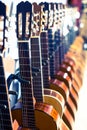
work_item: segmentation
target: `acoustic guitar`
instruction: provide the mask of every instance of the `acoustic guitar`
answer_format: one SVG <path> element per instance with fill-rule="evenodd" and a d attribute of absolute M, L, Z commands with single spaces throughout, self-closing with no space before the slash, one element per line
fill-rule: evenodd
<path fill-rule="evenodd" d="M 35 2 L 32 6 L 29 2 L 22 2 L 17 5 L 17 33 L 18 41 L 19 55 L 20 73 L 21 77 L 24 81 L 25 82 L 21 82 L 21 86 L 22 102 L 22 106 L 20 110 L 19 107 L 17 112 L 13 111 L 12 110 L 13 120 L 15 119 L 19 122 L 17 123 L 23 128 L 21 129 L 27 130 L 29 129 L 34 130 L 38 129 L 39 130 L 49 130 L 47 129 L 54 130 L 58 130 L 59 120 L 60 122 L 60 117 L 59 113 L 55 110 L 53 106 L 42 102 L 35 102 L 33 101 L 34 97 L 33 87 L 32 76 L 31 59 L 31 46 L 29 38 L 30 38 L 31 22 L 32 14 L 31 16 L 32 11 L 32 7 L 33 9 L 35 5 L 36 6 Z M 19 114 L 19 115 L 17 114 L 18 112 Z M 20 103 L 21 105 L 21 102 Z"/>
<path fill-rule="evenodd" d="M 51 3 L 51 5 L 50 5 L 51 7 L 50 8 L 52 12 L 54 11 L 55 12 L 55 8 L 54 8 L 55 6 L 54 6 L 55 4 Z M 53 64 L 53 66 L 56 66 L 54 65 L 56 63 L 52 61 L 50 65 L 51 65 L 51 67 L 53 69 L 52 67 L 52 64 Z M 53 26 L 55 27 L 55 24 L 52 24 L 52 26 L 49 27 L 51 28 L 51 31 Z M 70 84 L 71 84 L 71 81 L 69 81 Z M 50 42 L 50 44 L 53 42 Z M 55 70 L 55 67 L 54 67 L 54 70 Z M 61 76 L 61 79 L 63 75 Z M 54 51 L 54 53 L 56 52 Z M 59 75 L 57 76 L 58 77 Z M 53 37 L 53 35 L 52 36 Z M 61 5 L 60 6 L 61 6 Z M 49 16 L 50 17 L 50 16 Z M 54 22 L 53 22 L 54 23 Z M 59 38 L 59 37 L 58 37 Z M 52 52 L 51 52 L 52 53 Z M 54 54 L 55 55 L 55 54 Z M 51 70 L 51 69 L 50 69 Z M 67 77 L 68 78 L 68 77 Z M 67 79 L 68 80 L 68 79 Z M 66 82 L 66 81 L 65 81 Z M 68 82 L 67 82 L 68 83 Z M 68 85 L 68 84 L 67 84 Z"/>
<path fill-rule="evenodd" d="M 48 81 L 49 83 L 48 77 L 48 73 L 47 72 L 49 71 L 45 70 L 47 71 L 43 70 L 45 69 L 49 66 L 48 65 L 47 63 L 46 65 L 41 62 L 45 62 L 47 57 L 46 58 L 47 54 L 47 50 L 44 51 L 46 52 L 42 52 L 47 48 L 42 48 L 47 46 L 47 45 L 45 41 L 46 39 L 47 38 L 42 36 L 47 36 L 47 32 L 43 27 L 43 31 L 40 32 L 40 35 L 36 32 L 36 34 L 34 34 L 35 32 L 33 34 L 36 36 L 32 36 L 31 39 L 31 62 L 33 69 L 34 67 L 38 69 L 40 71 L 37 74 L 37 76 L 34 76 L 33 79 L 34 94 L 36 99 L 36 101 L 48 103 L 48 104 L 53 105 L 53 107 L 57 110 L 61 117 L 62 115 L 64 103 L 64 100 L 62 96 L 57 92 L 53 90 L 50 90 L 49 87 L 50 86 L 46 87 L 44 86 Z M 38 21 L 42 21 L 41 22 L 43 21 L 39 20 L 38 19 L 39 17 L 35 18 L 34 17 L 33 21 L 37 19 L 37 20 Z M 38 22 L 37 23 L 37 24 L 36 23 L 33 28 L 36 26 L 35 25 L 39 26 L 38 25 Z M 41 15 L 41 18 L 43 18 L 42 16 L 43 12 Z M 45 73 L 46 72 L 47 75 L 45 75 Z M 38 27 L 36 27 L 36 28 L 40 28 Z M 40 5 L 39 7 L 41 8 Z M 38 16 L 38 11 L 37 14 Z M 44 74 L 45 76 L 44 78 Z M 45 82 L 46 80 L 47 82 Z M 38 9 L 38 6 L 37 7 Z M 42 27 L 42 24 L 41 25 Z"/>
<path fill-rule="evenodd" d="M 9 95 L 9 94 L 7 85 L 5 77 L 4 65 L 3 60 L 3 52 L 5 44 L 6 39 L 6 35 L 5 32 L 7 31 L 6 28 L 6 19 L 7 21 L 6 16 L 6 5 L 0 1 L 0 35 L 1 33 L 0 38 L 0 130 L 16 130 L 18 129 L 14 129 L 14 127 L 16 128 L 17 125 L 15 120 L 15 124 L 12 119 L 10 104 Z"/>
<path fill-rule="evenodd" d="M 71 101 L 68 100 L 69 103 L 70 103 L 70 104 L 68 104 L 69 106 L 66 109 L 64 108 L 64 114 L 63 114 L 63 117 L 66 117 L 66 118 L 63 118 L 61 126 L 62 127 L 62 125 L 64 126 L 64 124 L 63 123 L 66 122 L 67 126 L 69 125 L 69 127 L 72 127 L 73 121 L 74 121 L 73 118 L 74 118 L 74 113 L 73 113 L 73 109 L 71 110 L 70 106 L 71 107 Z M 53 86 L 51 85 L 51 88 L 52 88 L 58 91 L 64 96 L 65 99 L 66 99 L 66 97 L 68 97 L 68 94 L 69 94 L 69 88 L 67 88 L 67 86 L 61 83 L 61 85 L 59 85 L 59 82 L 57 82 L 58 79 L 55 80 L 56 81 L 56 83 L 58 83 L 58 84 L 56 84 L 56 87 L 55 84 L 53 83 L 54 84 Z M 75 108 L 74 104 L 73 104 L 73 102 L 72 102 L 72 107 L 74 107 Z M 60 82 L 62 81 L 59 78 Z M 65 113 L 69 113 L 69 115 Z M 68 118 L 71 120 L 69 121 Z M 65 116 L 65 115 L 68 115 L 68 116 Z M 69 85 L 68 83 L 67 85 Z M 65 112 L 65 111 L 67 111 Z M 53 81 L 54 81 L 54 80 Z M 66 81 L 65 82 L 66 82 Z M 52 82 L 51 83 L 52 83 Z M 59 87 L 60 86 L 60 87 Z M 65 91 L 66 90 L 66 91 Z M 64 91 L 65 91 L 65 92 Z M 72 111 L 72 112 L 71 112 Z M 72 114 L 71 113 L 72 113 Z M 70 116 L 69 115 L 70 115 Z M 68 116 L 69 116 L 69 117 Z M 66 121 L 67 120 L 67 121 Z M 62 128 L 61 129 L 62 129 Z"/>
<path fill-rule="evenodd" d="M 57 82 L 58 84 L 57 84 L 57 87 L 55 87 L 56 89 L 52 88 L 54 90 L 58 91 L 59 93 L 61 93 L 61 95 L 64 95 L 64 99 L 66 100 L 66 98 L 68 97 L 69 91 L 68 88 L 66 86 L 63 86 L 63 82 L 60 81 L 62 84 L 60 85 L 60 88 L 58 86 L 59 85 L 59 82 Z M 46 58 L 45 60 L 42 60 L 44 62 L 45 65 L 43 65 L 43 68 L 44 68 L 44 66 L 46 66 L 46 68 L 49 62 L 48 58 L 46 58 L 47 55 L 46 55 L 46 51 L 45 51 L 45 54 L 44 54 L 44 51 L 43 50 L 45 50 L 45 48 L 42 48 L 42 58 L 44 59 L 44 57 Z M 63 128 L 65 128 L 65 129 L 69 129 L 68 126 L 65 124 L 63 120 L 61 120 L 61 123 L 60 122 L 61 126 L 60 125 L 61 129 Z M 44 7 L 44 13 L 46 11 L 46 16 L 47 18 L 46 19 L 48 19 L 48 17 L 47 17 L 47 11 L 48 11 L 48 8 L 47 8 L 47 3 L 43 4 L 45 7 Z M 44 76 L 46 79 L 45 79 L 45 82 L 48 78 L 49 74 L 47 73 L 48 71 L 44 69 L 43 73 L 45 73 L 46 72 L 46 75 L 44 74 L 45 76 Z M 42 37 L 42 42 L 43 44 L 42 45 L 44 45 L 44 41 L 45 41 L 45 43 L 48 41 L 47 37 L 46 37 L 46 41 L 45 38 Z M 45 30 L 47 30 L 47 26 L 45 22 Z M 47 47 L 47 44 L 45 44 L 45 47 Z M 73 120 L 71 115 L 70 115 L 71 116 L 71 120 Z M 62 86 L 64 87 L 62 88 Z M 44 16 L 45 19 L 45 16 Z M 41 35 L 44 36 L 44 35 Z M 46 36 L 46 34 L 45 35 Z M 46 71 L 44 72 L 44 71 Z M 50 82 L 52 82 L 50 81 Z M 69 118 L 67 117 L 67 118 Z M 45 55 L 45 56 L 44 55 Z M 46 77 L 47 77 L 47 78 Z M 58 80 L 57 80 L 58 81 Z M 45 83 L 46 84 L 46 83 Z M 47 86 L 47 85 L 46 85 Z M 55 85 L 54 86 L 55 86 Z M 51 88 L 51 87 L 50 87 Z M 72 124 L 72 123 L 71 124 Z"/>

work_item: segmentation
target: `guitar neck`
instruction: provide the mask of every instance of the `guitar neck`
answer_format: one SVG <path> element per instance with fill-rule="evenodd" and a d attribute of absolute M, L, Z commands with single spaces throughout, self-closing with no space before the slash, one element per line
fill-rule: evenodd
<path fill-rule="evenodd" d="M 18 43 L 19 53 L 19 60 L 20 70 L 20 74 L 22 79 L 26 81 L 24 82 L 22 82 L 21 85 L 22 103 L 22 119 L 23 127 L 26 128 L 26 127 L 29 128 L 34 128 L 35 126 L 34 112 L 33 97 L 32 88 L 33 90 L 31 80 L 31 71 L 30 62 L 29 47 L 29 43 L 27 42 L 22 43 L 24 42 L 20 43 Z"/>
<path fill-rule="evenodd" d="M 43 81 L 42 66 L 42 61 L 41 52 L 40 37 L 36 37 L 38 38 L 31 38 L 31 54 L 32 60 L 31 61 L 32 67 L 34 67 L 38 69 L 38 71 L 37 76 L 34 76 L 33 81 L 34 95 L 37 101 L 42 102 L 43 100 Z"/>
<path fill-rule="evenodd" d="M 11 130 L 12 130 L 12 122 L 10 110 L 9 105 L 9 100 L 8 95 L 9 97 L 8 92 L 8 87 L 7 89 L 5 78 L 3 64 L 2 58 L 0 55 L 0 126 L 1 130 L 8 130 L 6 129 Z"/>
<path fill-rule="evenodd" d="M 48 26 L 48 22 L 49 18 L 48 18 L 49 4 L 45 2 L 46 3 L 40 3 L 41 7 L 41 28 L 40 39 L 41 49 L 42 63 L 43 78 L 43 84 L 45 88 L 48 88 L 49 86 L 50 74 L 50 70 L 49 67 L 50 69 L 49 60 L 49 54 L 48 39 L 48 30 L 47 32 Z"/>
<path fill-rule="evenodd" d="M 43 67 L 42 65 L 43 75 L 43 83 L 45 88 L 48 88 L 49 87 L 50 73 L 49 66 L 50 68 L 49 61 L 49 54 L 48 41 L 48 35 L 47 31 L 42 31 L 40 36 L 41 42 L 41 51 L 42 59 L 42 63 Z"/>
<path fill-rule="evenodd" d="M 3 63 L 2 57 L 1 55 L 3 54 L 1 54 L 3 51 L 6 38 L 5 36 L 6 28 L 6 5 L 0 1 L 0 129 L 3 130 L 12 130 L 12 119 L 10 107 L 9 99 L 8 88 L 6 84 L 5 76 L 4 72 Z"/>
<path fill-rule="evenodd" d="M 42 63 L 41 50 L 40 37 L 40 33 L 41 19 L 40 21 L 41 17 L 41 6 L 36 3 L 33 3 L 33 8 L 32 13 L 33 11 L 32 24 L 32 29 L 31 44 L 31 59 L 32 57 L 31 62 L 31 64 L 33 68 L 37 68 L 38 70 L 37 75 L 33 77 L 33 81 L 34 95 L 36 99 L 37 102 L 43 102 L 43 80 L 42 67 Z"/>

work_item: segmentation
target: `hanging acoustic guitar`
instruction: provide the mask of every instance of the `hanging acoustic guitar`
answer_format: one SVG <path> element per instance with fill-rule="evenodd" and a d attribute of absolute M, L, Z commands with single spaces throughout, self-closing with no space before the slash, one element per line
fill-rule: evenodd
<path fill-rule="evenodd" d="M 32 9 L 36 5 L 35 2 L 32 6 L 29 2 L 22 2 L 17 5 L 17 30 L 18 44 L 19 56 L 20 74 L 22 80 L 24 80 L 25 81 L 21 82 L 21 86 L 22 102 L 22 106 L 21 110 L 19 109 L 17 113 L 16 112 L 15 114 L 13 110 L 13 119 L 16 119 L 23 130 L 30 130 L 28 129 L 35 130 L 49 130 L 47 129 L 54 130 L 58 130 L 58 123 L 60 119 L 60 115 L 57 112 L 53 107 L 53 106 L 42 102 L 38 102 L 34 103 L 33 99 L 34 99 L 33 87 L 32 80 L 32 76 L 31 59 L 31 44 L 30 40 L 31 32 L 31 27 Z M 17 114 L 19 111 L 19 115 Z M 21 115 L 20 117 L 18 116 Z"/>

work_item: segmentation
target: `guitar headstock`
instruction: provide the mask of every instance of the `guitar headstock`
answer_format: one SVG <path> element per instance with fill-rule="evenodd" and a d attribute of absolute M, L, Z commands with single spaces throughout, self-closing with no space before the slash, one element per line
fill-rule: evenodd
<path fill-rule="evenodd" d="M 6 5 L 0 1 L 0 52 L 2 52 L 4 48 L 5 40 L 5 31 L 6 17 Z"/>
<path fill-rule="evenodd" d="M 42 30 L 47 30 L 48 29 L 49 15 L 49 4 L 46 2 L 43 3 L 43 2 L 40 3 L 41 9 L 41 30 L 44 31 Z"/>
<path fill-rule="evenodd" d="M 58 26 L 59 14 L 58 7 L 58 3 L 54 3 L 54 25 L 56 28 L 57 30 Z"/>
<path fill-rule="evenodd" d="M 41 6 L 34 2 L 32 5 L 32 36 L 39 36 L 40 32 L 41 20 Z"/>
<path fill-rule="evenodd" d="M 53 27 L 54 21 L 54 3 L 49 3 L 49 28 Z"/>
<path fill-rule="evenodd" d="M 31 32 L 31 23 L 32 11 L 32 7 L 31 3 L 27 2 L 29 1 L 23 2 L 24 1 L 20 2 L 17 6 L 17 36 L 18 40 L 28 40 L 30 38 Z"/>

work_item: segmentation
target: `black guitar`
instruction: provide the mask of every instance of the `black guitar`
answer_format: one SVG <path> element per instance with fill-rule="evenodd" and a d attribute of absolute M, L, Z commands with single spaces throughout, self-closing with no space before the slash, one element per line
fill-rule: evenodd
<path fill-rule="evenodd" d="M 9 99 L 8 88 L 6 84 L 5 75 L 3 64 L 3 60 L 2 55 L 3 55 L 2 53 L 4 48 L 5 40 L 6 20 L 6 5 L 0 1 L 0 130 L 12 130 L 12 119 L 11 115 Z"/>

